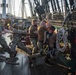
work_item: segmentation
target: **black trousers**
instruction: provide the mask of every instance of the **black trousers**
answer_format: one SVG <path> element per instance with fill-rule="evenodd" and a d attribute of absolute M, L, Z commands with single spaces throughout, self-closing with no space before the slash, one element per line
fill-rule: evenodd
<path fill-rule="evenodd" d="M 4 38 L 5 37 L 0 36 L 0 44 L 3 48 L 4 50 L 10 54 L 11 54 L 11 50 L 7 44 L 7 43 Z"/>

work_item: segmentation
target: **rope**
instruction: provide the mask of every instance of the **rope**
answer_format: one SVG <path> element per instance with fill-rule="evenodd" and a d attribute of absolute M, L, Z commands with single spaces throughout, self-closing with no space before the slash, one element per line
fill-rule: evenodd
<path fill-rule="evenodd" d="M 57 34 L 56 41 L 56 46 L 57 50 L 61 51 L 59 52 L 64 52 L 66 48 L 67 44 L 67 34 L 65 30 L 63 29 L 65 28 L 61 28 L 58 32 Z M 63 41 L 64 45 L 61 49 L 60 44 L 59 42 L 60 42 Z"/>

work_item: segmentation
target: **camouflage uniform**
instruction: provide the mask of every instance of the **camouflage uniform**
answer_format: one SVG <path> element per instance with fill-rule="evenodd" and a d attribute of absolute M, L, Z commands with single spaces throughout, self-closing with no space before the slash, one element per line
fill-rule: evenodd
<path fill-rule="evenodd" d="M 37 26 L 38 25 L 32 25 L 31 27 L 30 25 L 29 31 L 30 35 L 30 39 L 31 43 L 33 46 L 32 54 L 34 54 L 37 50 L 37 44 L 38 34 L 36 33 L 33 33 L 36 31 L 37 33 Z"/>
<path fill-rule="evenodd" d="M 21 42 L 21 38 L 23 34 L 26 35 L 26 32 L 22 30 L 14 28 L 13 31 L 13 38 L 11 48 L 12 51 L 16 50 L 16 46 L 17 46 L 21 49 L 28 53 L 31 53 L 31 51 L 25 47 L 24 43 Z"/>
<path fill-rule="evenodd" d="M 15 57 L 16 55 L 16 51 L 11 51 L 11 50 L 7 44 L 7 42 L 6 42 L 4 37 L 2 35 L 3 28 L 0 24 L 0 44 L 4 49 L 4 50 L 10 54 L 10 57 Z"/>
<path fill-rule="evenodd" d="M 44 26 L 40 26 L 38 32 L 38 43 L 37 44 L 40 51 L 41 53 L 43 51 L 43 47 L 44 35 L 45 30 L 46 32 L 46 27 Z"/>

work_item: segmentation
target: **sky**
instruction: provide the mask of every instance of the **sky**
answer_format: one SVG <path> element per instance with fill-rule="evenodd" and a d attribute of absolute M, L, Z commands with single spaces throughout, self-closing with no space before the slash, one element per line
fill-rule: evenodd
<path fill-rule="evenodd" d="M 8 8 L 6 8 L 6 11 L 7 13 L 12 13 L 13 15 L 21 17 L 22 15 L 21 15 L 21 11 L 22 9 L 21 9 L 21 2 L 22 0 L 6 0 L 6 4 L 8 4 Z M 25 0 L 25 14 L 26 14 L 25 17 L 28 17 L 31 16 L 31 13 L 30 13 L 30 7 L 29 7 L 29 3 L 28 0 Z M 0 0 L 0 13 L 2 13 L 2 7 L 1 8 L 2 0 Z M 52 12 L 51 4 L 49 4 L 50 5 L 50 10 Z M 61 2 L 60 2 L 61 0 L 59 0 L 59 3 L 61 8 Z M 8 9 L 10 7 L 11 9 Z M 33 2 L 33 0 L 31 0 Z M 63 4 L 63 6 L 65 5 Z M 65 9 L 63 8 L 63 10 Z M 14 2 L 14 1 L 16 1 Z M 11 5 L 13 5 L 11 6 Z M 56 1 L 56 0 L 55 1 Z M 12 2 L 11 2 L 12 1 Z M 61 10 L 62 10 L 62 9 Z M 27 15 L 27 16 L 26 16 Z"/>
<path fill-rule="evenodd" d="M 11 0 L 6 0 L 6 4 L 8 4 L 8 8 L 6 8 L 6 13 L 12 13 L 13 15 L 21 17 L 21 0 L 12 0 L 12 3 Z M 25 10 L 27 11 L 25 13 L 27 16 L 24 17 L 28 17 L 31 16 L 31 13 L 30 13 L 29 3 L 28 0 L 25 0 Z M 2 7 L 0 6 L 0 13 L 2 13 Z M 0 5 L 2 4 L 2 0 L 0 0 Z M 8 9 L 10 7 L 11 9 Z M 11 4 L 12 6 L 10 6 Z M 8 3 L 8 2 L 10 2 Z M 14 2 L 15 1 L 15 2 Z M 10 3 L 10 4 L 9 4 Z"/>
<path fill-rule="evenodd" d="M 17 16 L 21 15 L 21 5 L 20 7 L 21 3 L 21 0 L 15 0 L 15 15 Z M 25 14 L 28 16 L 26 17 L 31 16 L 29 5 L 28 0 L 25 0 Z"/>

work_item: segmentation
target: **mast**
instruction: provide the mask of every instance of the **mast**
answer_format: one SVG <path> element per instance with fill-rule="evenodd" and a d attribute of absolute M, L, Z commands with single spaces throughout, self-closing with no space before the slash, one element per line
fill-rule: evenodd
<path fill-rule="evenodd" d="M 15 17 L 15 0 L 13 0 L 13 13 Z"/>
<path fill-rule="evenodd" d="M 6 19 L 6 0 L 3 0 L 3 5 L 2 3 L 3 7 L 2 14 L 2 18 Z"/>
<path fill-rule="evenodd" d="M 25 5 L 24 0 L 22 0 L 22 18 L 24 18 L 24 11 Z"/>
<path fill-rule="evenodd" d="M 54 12 L 54 8 L 52 0 L 50 0 L 52 9 L 53 13 Z"/>
<path fill-rule="evenodd" d="M 59 1 L 57 0 L 56 1 L 58 9 L 58 12 L 62 12 L 61 11 L 59 4 Z"/>
<path fill-rule="evenodd" d="M 75 6 L 76 8 L 76 0 L 74 0 Z"/>
<path fill-rule="evenodd" d="M 32 17 L 33 15 L 33 10 L 31 0 L 28 0 L 30 8 L 31 14 Z"/>
<path fill-rule="evenodd" d="M 62 12 L 63 14 L 63 0 L 61 0 L 61 4 Z"/>

